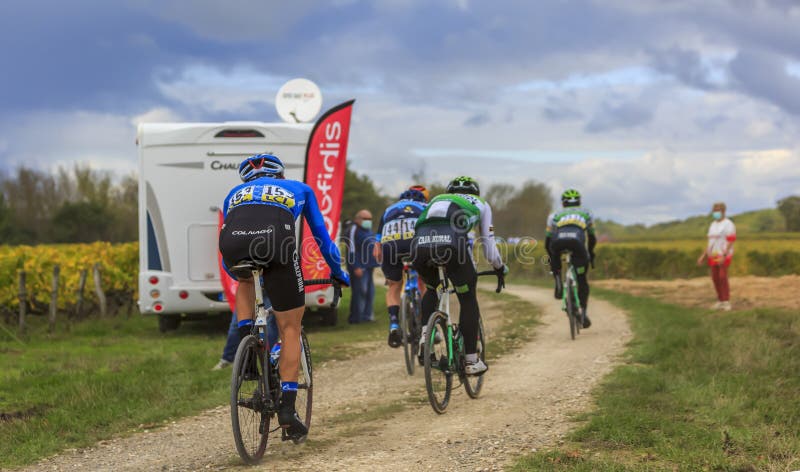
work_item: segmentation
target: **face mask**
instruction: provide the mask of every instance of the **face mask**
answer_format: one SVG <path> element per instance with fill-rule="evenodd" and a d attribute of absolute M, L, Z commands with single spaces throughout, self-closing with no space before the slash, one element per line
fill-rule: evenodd
<path fill-rule="evenodd" d="M 716 220 L 720 220 L 722 217 L 722 213 L 719 211 L 713 211 L 712 214 L 713 219 Z"/>
<path fill-rule="evenodd" d="M 372 226 L 372 221 L 370 220 L 363 220 L 361 224 L 362 228 L 363 228 L 367 230 L 371 230 Z"/>

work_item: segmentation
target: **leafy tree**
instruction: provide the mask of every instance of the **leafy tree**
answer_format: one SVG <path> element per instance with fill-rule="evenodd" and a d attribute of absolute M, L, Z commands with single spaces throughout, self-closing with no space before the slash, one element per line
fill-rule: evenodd
<path fill-rule="evenodd" d="M 786 229 L 789 231 L 800 231 L 800 196 L 790 196 L 778 201 L 778 209 L 784 217 L 786 222 Z"/>
<path fill-rule="evenodd" d="M 53 215 L 52 222 L 53 242 L 85 243 L 99 241 L 108 241 L 112 239 L 111 235 L 114 225 L 114 219 L 108 207 L 99 202 L 80 202 L 65 202 Z"/>
<path fill-rule="evenodd" d="M 529 181 L 507 198 L 505 205 L 494 210 L 494 220 L 497 234 L 507 237 L 512 236 L 522 237 L 527 236 L 543 239 L 547 218 L 552 209 L 552 200 L 549 187 L 545 184 L 533 181 Z"/>
<path fill-rule="evenodd" d="M 0 176 L 0 242 L 11 244 L 33 244 L 49 242 L 77 242 L 101 240 L 116 242 L 137 240 L 138 232 L 138 186 L 135 174 L 126 176 L 116 185 L 110 173 L 93 171 L 89 166 L 77 165 L 70 169 L 60 168 L 52 174 L 24 167 L 18 168 L 13 176 Z"/>
<path fill-rule="evenodd" d="M 384 210 L 391 202 L 390 198 L 381 194 L 369 177 L 358 174 L 348 167 L 345 176 L 343 200 L 342 205 L 342 221 L 352 219 L 357 211 L 365 208 L 371 211 L 373 215 L 375 228 L 377 228 L 377 223 Z"/>
<path fill-rule="evenodd" d="M 485 198 L 493 207 L 498 209 L 506 207 L 509 201 L 516 193 L 516 189 L 513 185 L 505 183 L 495 184 L 491 186 L 484 192 L 482 192 Z"/>
<path fill-rule="evenodd" d="M 24 242 L 24 235 L 16 225 L 11 209 L 7 203 L 4 195 L 0 192 L 0 244 L 18 244 Z"/>

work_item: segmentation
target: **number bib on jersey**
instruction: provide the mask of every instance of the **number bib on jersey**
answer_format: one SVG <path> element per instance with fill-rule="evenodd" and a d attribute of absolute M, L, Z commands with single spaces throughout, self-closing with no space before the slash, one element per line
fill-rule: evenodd
<path fill-rule="evenodd" d="M 229 205 L 229 210 L 243 203 L 261 202 L 274 204 L 288 208 L 292 208 L 296 205 L 294 194 L 286 189 L 273 185 L 251 185 L 243 188 L 238 191 L 230 198 Z"/>
<path fill-rule="evenodd" d="M 396 219 L 384 224 L 381 238 L 381 242 L 398 241 L 402 241 L 411 240 L 414 236 L 414 230 L 416 222 L 416 219 L 412 218 L 402 218 L 400 219 Z"/>

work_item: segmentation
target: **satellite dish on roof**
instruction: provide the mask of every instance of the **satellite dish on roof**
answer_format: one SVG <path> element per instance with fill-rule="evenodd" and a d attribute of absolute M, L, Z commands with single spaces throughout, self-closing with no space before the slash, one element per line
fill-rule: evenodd
<path fill-rule="evenodd" d="M 312 122 L 321 109 L 322 103 L 322 97 L 321 92 L 318 86 L 310 80 L 302 78 L 298 78 L 287 81 L 279 90 L 276 97 L 275 104 L 278 114 L 285 122 L 292 123 Z"/>

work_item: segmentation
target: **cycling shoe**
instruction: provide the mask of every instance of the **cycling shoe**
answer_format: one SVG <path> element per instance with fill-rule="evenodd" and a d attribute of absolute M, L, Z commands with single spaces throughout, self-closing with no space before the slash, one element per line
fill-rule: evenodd
<path fill-rule="evenodd" d="M 390 328 L 388 339 L 388 345 L 393 348 L 401 347 L 402 343 L 402 334 L 398 325 L 392 324 Z"/>
<path fill-rule="evenodd" d="M 278 416 L 278 421 L 281 428 L 285 430 L 286 438 L 298 442 L 303 441 L 308 434 L 308 429 L 302 421 L 294 408 L 282 407 L 279 409 Z"/>

